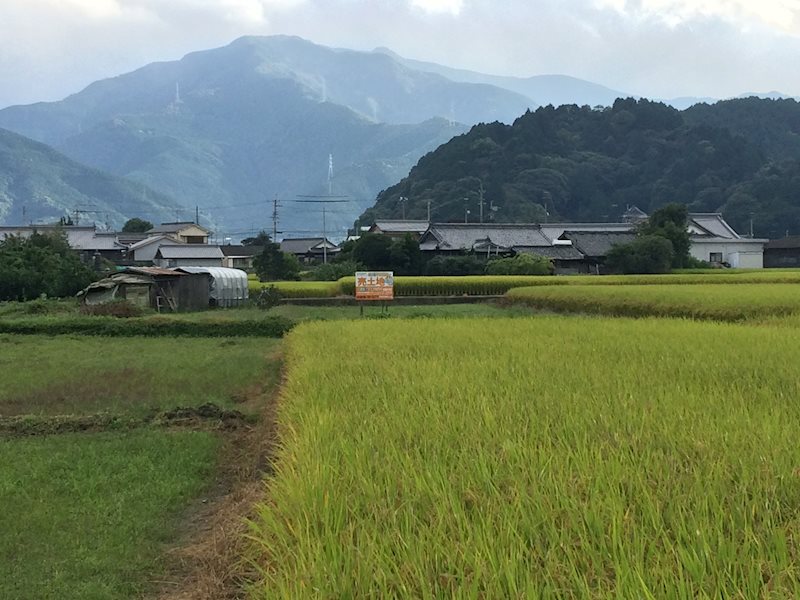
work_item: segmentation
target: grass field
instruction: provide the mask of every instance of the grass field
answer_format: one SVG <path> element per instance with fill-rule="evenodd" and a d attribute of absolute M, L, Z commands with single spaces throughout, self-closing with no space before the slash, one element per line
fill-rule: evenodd
<path fill-rule="evenodd" d="M 111 338 L 64 336 L 57 337 L 0 335 L 0 416 L 27 414 L 64 415 L 110 411 L 116 414 L 141 414 L 149 410 L 214 403 L 224 407 L 234 407 L 242 392 L 253 385 L 265 387 L 277 383 L 278 367 L 274 356 L 278 347 L 276 340 L 256 338 L 157 338 Z"/>
<path fill-rule="evenodd" d="M 510 290 L 506 296 L 511 303 L 560 312 L 592 313 L 619 316 L 653 316 L 702 318 L 734 321 L 800 314 L 800 284 L 762 284 L 713 285 L 668 285 L 650 286 L 646 285 L 604 286 L 527 287 Z"/>
<path fill-rule="evenodd" d="M 160 555 L 175 537 L 180 512 L 189 499 L 202 491 L 214 469 L 219 440 L 209 432 L 160 432 L 143 430 L 124 434 L 76 434 L 0 441 L 0 598 L 19 600 L 124 599 L 139 597 L 159 586 L 153 584 L 165 570 Z"/>
<path fill-rule="evenodd" d="M 437 320 L 321 323 L 303 324 L 288 336 L 288 378 L 279 415 L 282 439 L 275 478 L 269 482 L 269 498 L 252 530 L 259 542 L 264 581 L 251 591 L 254 598 L 373 597 L 558 598 L 787 598 L 800 596 L 800 573 L 796 567 L 800 545 L 800 417 L 797 343 L 778 328 L 656 319 L 632 320 L 543 317 L 528 319 Z"/>

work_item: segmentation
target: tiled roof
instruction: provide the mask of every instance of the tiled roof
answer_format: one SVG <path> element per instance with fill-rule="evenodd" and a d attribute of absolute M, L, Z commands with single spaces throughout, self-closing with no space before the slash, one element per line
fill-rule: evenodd
<path fill-rule="evenodd" d="M 383 233 L 416 233 L 421 234 L 425 232 L 429 226 L 429 222 L 424 220 L 377 220 L 369 230 L 379 229 Z"/>
<path fill-rule="evenodd" d="M 791 236 L 783 238 L 772 240 L 765 244 L 765 250 L 770 249 L 795 249 L 800 248 L 800 236 Z"/>
<path fill-rule="evenodd" d="M 515 247 L 514 249 L 517 253 L 528 254 L 559 260 L 581 260 L 585 256 L 571 245 L 555 245 L 547 247 Z"/>
<path fill-rule="evenodd" d="M 551 242 L 542 233 L 537 224 L 465 224 L 439 223 L 432 224 L 421 240 L 421 245 L 424 249 L 461 250 L 471 251 L 476 246 L 481 247 L 492 246 L 501 248 L 550 246 Z"/>
<path fill-rule="evenodd" d="M 693 224 L 699 230 L 691 232 L 703 236 L 704 232 L 711 236 L 730 239 L 739 239 L 740 237 L 722 217 L 720 213 L 689 213 L 689 220 L 690 232 Z"/>
<path fill-rule="evenodd" d="M 263 246 L 245 245 L 240 245 L 227 244 L 225 245 L 219 246 L 225 257 L 232 256 L 236 257 L 253 256 L 260 254 L 263 250 Z"/>
<path fill-rule="evenodd" d="M 281 251 L 293 254 L 305 254 L 313 251 L 322 252 L 323 245 L 323 241 L 327 241 L 328 250 L 337 249 L 339 248 L 329 240 L 325 240 L 321 237 L 315 238 L 288 238 L 281 241 L 280 246 Z"/>
<path fill-rule="evenodd" d="M 605 257 L 608 253 L 613 245 L 618 244 L 624 244 L 632 242 L 636 237 L 633 232 L 587 232 L 565 231 L 561 238 L 572 241 L 573 247 L 579 252 L 588 257 Z"/>

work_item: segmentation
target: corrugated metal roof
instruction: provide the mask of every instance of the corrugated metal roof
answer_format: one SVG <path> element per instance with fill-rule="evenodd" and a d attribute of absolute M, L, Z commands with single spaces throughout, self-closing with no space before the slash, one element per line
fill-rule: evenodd
<path fill-rule="evenodd" d="M 169 269 L 157 267 L 127 267 L 120 272 L 125 273 L 132 273 L 150 276 L 182 276 L 185 274 Z"/>
<path fill-rule="evenodd" d="M 183 244 L 177 245 L 175 244 L 165 245 L 160 246 L 156 255 L 164 259 L 223 259 L 223 254 L 219 247 L 201 244 Z"/>
<path fill-rule="evenodd" d="M 248 257 L 257 255 L 262 253 L 263 249 L 263 246 L 242 245 L 233 245 L 229 244 L 220 246 L 221 250 L 226 257 Z"/>
<path fill-rule="evenodd" d="M 765 249 L 793 249 L 800 248 L 800 236 L 791 236 L 779 239 L 771 240 L 765 244 Z"/>

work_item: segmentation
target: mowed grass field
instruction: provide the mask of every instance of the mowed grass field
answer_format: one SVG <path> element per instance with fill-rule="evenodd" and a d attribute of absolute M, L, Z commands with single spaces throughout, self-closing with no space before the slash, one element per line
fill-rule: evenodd
<path fill-rule="evenodd" d="M 190 500 L 206 488 L 216 466 L 216 455 L 220 440 L 209 432 L 140 430 L 124 433 L 71 434 L 0 441 L 0 598 L 17 600 L 120 599 L 139 598 L 157 589 L 166 569 L 161 555 L 175 541 L 176 517 Z"/>
<path fill-rule="evenodd" d="M 213 403 L 226 408 L 235 407 L 243 392 L 251 385 L 266 387 L 277 382 L 279 368 L 277 362 L 278 340 L 258 338 L 145 338 L 141 337 L 109 338 L 86 336 L 0 335 L 0 417 L 25 414 L 44 415 L 85 414 L 102 411 L 139 415 L 150 410 Z"/>
<path fill-rule="evenodd" d="M 194 407 L 211 402 L 223 409 L 245 411 L 249 428 L 269 401 L 280 376 L 280 340 L 264 338 L 168 338 L 18 335 L 0 335 L 0 599 L 118 599 L 151 597 L 164 587 L 165 577 L 175 576 L 166 552 L 178 544 L 187 521 L 187 511 L 200 494 L 213 494 L 221 473 L 248 467 L 222 464 L 222 457 L 240 437 L 213 421 L 148 424 L 147 415 L 179 407 Z M 77 423 L 62 434 L 48 423 Z M 125 426 L 108 425 L 105 417 L 120 418 Z M 30 422 L 36 425 L 28 428 L 2 426 Z M 82 431 L 81 423 L 90 423 L 89 431 Z"/>
<path fill-rule="evenodd" d="M 684 285 L 609 285 L 546 287 L 524 287 L 510 290 L 505 296 L 511 303 L 560 312 L 591 313 L 618 316 L 648 316 L 700 318 L 732 321 L 750 319 L 760 319 L 800 314 L 800 284 L 767 284 L 744 283 L 735 285 L 716 285 L 706 284 Z"/>
<path fill-rule="evenodd" d="M 662 319 L 638 320 L 550 316 L 527 319 L 489 319 L 303 323 L 288 336 L 288 378 L 279 412 L 281 440 L 276 472 L 252 530 L 263 580 L 250 591 L 253 598 L 430 597 L 499 598 L 800 598 L 800 444 L 800 346 L 780 328 Z"/>

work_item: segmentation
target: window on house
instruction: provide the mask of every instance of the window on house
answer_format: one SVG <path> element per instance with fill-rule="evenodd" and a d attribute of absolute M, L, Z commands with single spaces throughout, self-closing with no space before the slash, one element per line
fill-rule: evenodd
<path fill-rule="evenodd" d="M 709 262 L 714 263 L 722 263 L 723 261 L 723 253 L 719 252 L 711 252 L 709 255 Z"/>

